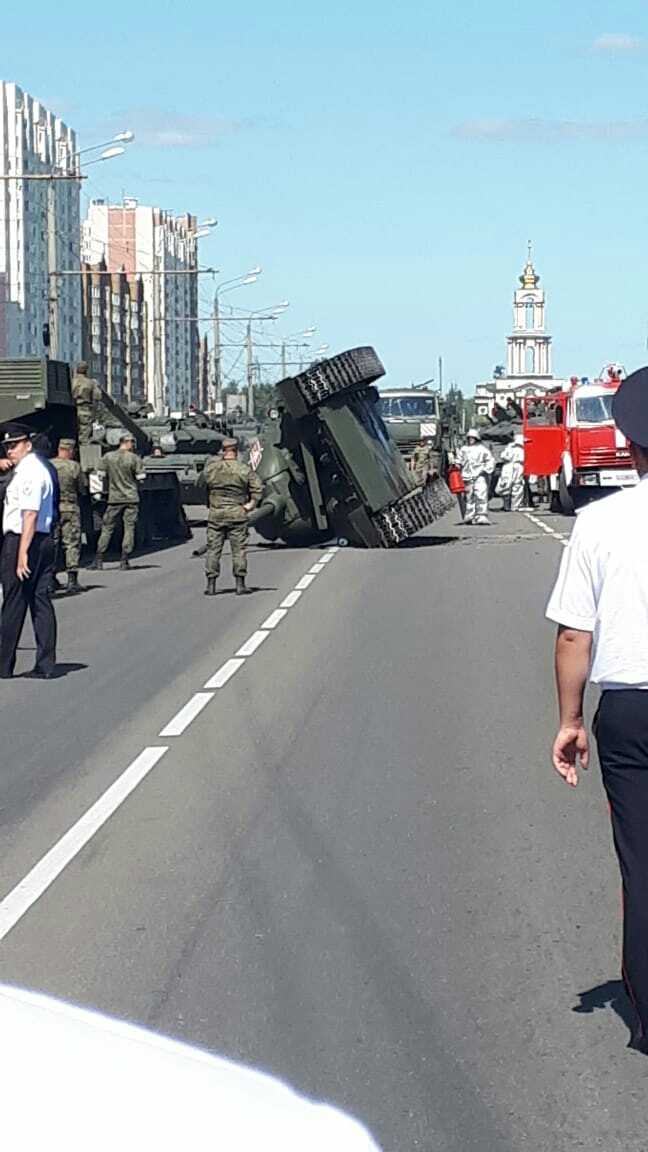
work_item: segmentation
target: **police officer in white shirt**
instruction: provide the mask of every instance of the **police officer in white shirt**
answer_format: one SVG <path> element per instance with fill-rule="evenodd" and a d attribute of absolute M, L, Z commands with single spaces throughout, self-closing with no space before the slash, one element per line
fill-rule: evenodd
<path fill-rule="evenodd" d="M 17 424 L 5 424 L 0 431 L 0 443 L 13 474 L 5 491 L 3 509 L 3 542 L 0 560 L 0 574 L 3 592 L 3 605 L 0 620 L 0 678 L 6 679 L 13 675 L 18 644 L 28 608 L 31 615 L 37 647 L 35 667 L 26 674 L 31 677 L 48 679 L 55 676 L 56 620 L 49 592 L 54 562 L 54 546 L 51 532 L 53 513 L 53 485 L 47 469 L 32 450 L 29 430 Z"/>
<path fill-rule="evenodd" d="M 623 380 L 613 400 L 613 415 L 618 429 L 628 438 L 640 484 L 585 507 L 578 515 L 547 610 L 548 618 L 558 624 L 555 659 L 559 704 L 559 728 L 553 747 L 553 765 L 569 785 L 578 783 L 577 762 L 588 768 L 589 741 L 583 718 L 583 697 L 588 678 L 599 687 L 601 695 L 593 727 L 612 820 L 613 835 L 623 881 L 624 909 L 622 976 L 637 1017 L 637 1029 L 631 1046 L 648 1053 L 648 367 Z"/>

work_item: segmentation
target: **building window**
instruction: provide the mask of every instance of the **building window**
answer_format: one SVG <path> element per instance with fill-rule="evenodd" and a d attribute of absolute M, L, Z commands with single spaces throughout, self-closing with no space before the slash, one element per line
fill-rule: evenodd
<path fill-rule="evenodd" d="M 535 349 L 531 346 L 526 346 L 525 351 L 525 373 L 533 375 L 535 371 Z"/>

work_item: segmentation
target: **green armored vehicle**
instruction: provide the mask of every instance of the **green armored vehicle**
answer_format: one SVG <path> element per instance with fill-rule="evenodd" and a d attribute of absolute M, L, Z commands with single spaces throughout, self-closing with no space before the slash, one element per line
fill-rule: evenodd
<path fill-rule="evenodd" d="M 380 414 L 380 398 L 374 383 L 385 371 L 373 348 L 357 348 L 316 364 L 296 377 L 284 380 L 276 386 L 278 404 L 263 428 L 260 439 L 251 445 L 250 462 L 264 483 L 264 499 L 249 519 L 263 538 L 305 544 L 337 537 L 361 547 L 393 547 L 433 522 L 455 505 L 445 482 L 438 475 L 419 487 L 388 433 Z"/>
<path fill-rule="evenodd" d="M 380 413 L 392 439 L 409 465 L 415 448 L 423 439 L 429 443 L 432 451 L 432 460 L 435 467 L 440 471 L 442 452 L 442 425 L 438 395 L 426 389 L 418 388 L 409 389 L 388 389 L 380 391 Z"/>
<path fill-rule="evenodd" d="M 17 421 L 46 436 L 55 450 L 59 439 L 66 437 L 77 439 L 76 407 L 72 398 L 70 370 L 66 363 L 38 358 L 0 359 L 0 422 Z M 140 488 L 140 505 L 136 536 L 138 548 L 150 546 L 154 540 L 187 540 L 191 535 L 183 510 L 181 486 L 176 472 L 162 461 L 149 456 L 152 450 L 152 441 L 124 409 L 102 390 L 103 403 L 115 426 L 125 428 L 133 434 L 137 452 L 144 458 L 146 477 Z M 105 494 L 101 480 L 101 461 L 104 453 L 115 446 L 108 441 L 105 428 L 99 427 L 92 443 L 80 446 L 79 459 L 95 498 L 88 497 L 82 504 L 82 525 L 88 541 L 92 541 L 98 530 L 98 522 L 105 506 Z M 153 459 L 163 467 L 151 467 Z"/>

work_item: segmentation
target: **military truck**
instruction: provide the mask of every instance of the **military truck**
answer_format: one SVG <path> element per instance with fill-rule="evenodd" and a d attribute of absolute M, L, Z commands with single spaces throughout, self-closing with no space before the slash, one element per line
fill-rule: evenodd
<path fill-rule="evenodd" d="M 76 408 L 71 393 L 70 365 L 62 362 L 35 358 L 20 359 L 0 359 L 0 423 L 17 420 L 37 433 L 45 434 L 54 448 L 61 437 L 77 438 Z M 137 548 L 149 547 L 155 540 L 185 540 L 191 537 L 182 504 L 182 489 L 176 472 L 162 459 L 151 457 L 152 441 L 126 411 L 102 390 L 103 403 L 116 425 L 132 433 L 138 453 L 144 458 L 146 475 L 140 490 L 140 509 L 136 533 Z M 79 458 L 93 494 L 82 502 L 82 528 L 89 543 L 94 542 L 105 505 L 107 493 L 102 479 L 101 462 L 103 455 L 114 446 L 108 439 L 105 427 L 99 425 L 92 443 L 80 446 Z"/>
<path fill-rule="evenodd" d="M 396 446 L 409 465 L 416 445 L 424 439 L 430 443 L 433 465 L 440 471 L 442 462 L 442 428 L 438 395 L 426 389 L 420 388 L 390 389 L 381 390 L 379 404 L 381 416 Z"/>
<path fill-rule="evenodd" d="M 265 540 L 305 544 L 337 538 L 362 547 L 393 547 L 432 523 L 455 505 L 453 498 L 441 477 L 429 477 L 425 485 L 418 485 L 390 436 L 380 414 L 380 396 L 373 383 L 384 375 L 384 368 L 372 347 L 360 347 L 319 362 L 297 376 L 282 380 L 276 387 L 278 404 L 270 413 L 258 441 L 251 446 L 250 462 L 264 483 L 264 497 L 259 507 L 250 515 L 250 522 Z"/>

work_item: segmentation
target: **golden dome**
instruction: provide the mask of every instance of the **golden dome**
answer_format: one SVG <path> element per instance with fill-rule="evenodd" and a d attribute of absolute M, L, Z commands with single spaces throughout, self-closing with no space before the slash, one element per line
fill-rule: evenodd
<path fill-rule="evenodd" d="M 537 288 L 540 278 L 535 271 L 532 261 L 532 246 L 530 241 L 528 247 L 528 259 L 523 273 L 519 278 L 524 289 L 533 289 Z"/>

